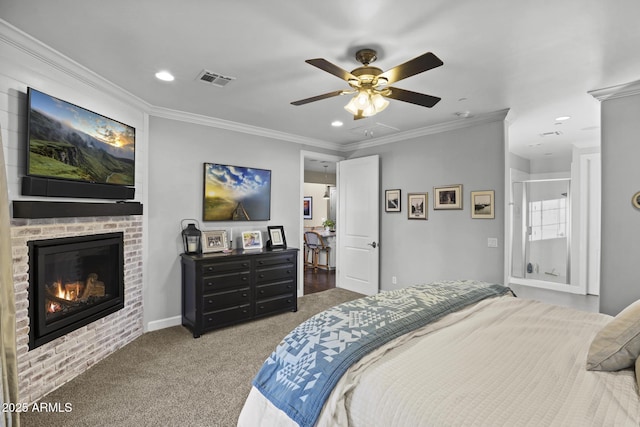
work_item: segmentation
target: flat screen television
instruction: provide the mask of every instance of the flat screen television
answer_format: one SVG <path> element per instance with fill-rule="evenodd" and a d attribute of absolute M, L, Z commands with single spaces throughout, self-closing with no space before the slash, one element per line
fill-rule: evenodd
<path fill-rule="evenodd" d="M 204 181 L 203 214 L 203 221 L 265 221 L 270 219 L 271 177 L 271 171 L 269 170 L 238 166 L 234 166 L 214 163 L 204 163 Z"/>
<path fill-rule="evenodd" d="M 39 91 L 28 87 L 28 126 L 27 175 L 32 177 L 118 186 L 135 186 L 135 128 Z"/>

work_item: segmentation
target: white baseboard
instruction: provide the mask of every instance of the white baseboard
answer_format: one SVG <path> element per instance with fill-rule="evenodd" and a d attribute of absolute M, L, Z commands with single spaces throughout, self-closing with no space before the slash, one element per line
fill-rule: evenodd
<path fill-rule="evenodd" d="M 144 332 L 150 332 L 170 327 L 177 326 L 181 325 L 181 316 L 175 316 L 173 317 L 150 322 L 144 327 Z"/>

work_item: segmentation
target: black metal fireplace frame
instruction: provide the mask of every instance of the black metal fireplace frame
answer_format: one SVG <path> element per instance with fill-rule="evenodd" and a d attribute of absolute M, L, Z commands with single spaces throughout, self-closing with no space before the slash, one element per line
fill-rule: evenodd
<path fill-rule="evenodd" d="M 124 308 L 124 245 L 122 232 L 69 237 L 32 241 L 28 241 L 29 253 L 29 316 L 30 320 L 29 337 L 29 350 L 31 350 Z M 46 313 L 44 311 L 40 292 L 44 292 L 44 287 L 41 281 L 45 279 L 38 276 L 38 263 L 42 261 L 41 252 L 45 253 L 54 246 L 65 245 L 67 250 L 95 247 L 116 244 L 118 249 L 117 272 L 119 295 L 115 297 L 98 303 L 79 312 L 70 314 L 58 320 L 51 322 L 47 325 Z"/>

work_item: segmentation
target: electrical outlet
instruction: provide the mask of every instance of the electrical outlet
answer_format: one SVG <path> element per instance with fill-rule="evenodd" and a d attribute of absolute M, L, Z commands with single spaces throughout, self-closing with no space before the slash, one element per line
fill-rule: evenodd
<path fill-rule="evenodd" d="M 397 280 L 396 276 L 392 276 L 392 284 L 395 284 L 393 285 L 397 284 Z"/>
<path fill-rule="evenodd" d="M 487 243 L 488 247 L 493 248 L 497 248 L 498 246 L 498 239 L 496 238 L 488 238 L 488 239 Z"/>

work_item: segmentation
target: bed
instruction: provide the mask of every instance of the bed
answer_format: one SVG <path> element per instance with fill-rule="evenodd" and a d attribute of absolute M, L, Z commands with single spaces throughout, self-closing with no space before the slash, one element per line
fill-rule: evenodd
<path fill-rule="evenodd" d="M 614 318 L 603 314 L 585 312 L 515 297 L 508 287 L 476 281 L 446 281 L 389 291 L 341 304 L 304 321 L 281 342 L 257 375 L 238 421 L 238 426 L 452 426 L 640 426 L 640 400 L 638 389 L 640 366 L 640 301 L 635 302 Z"/>

